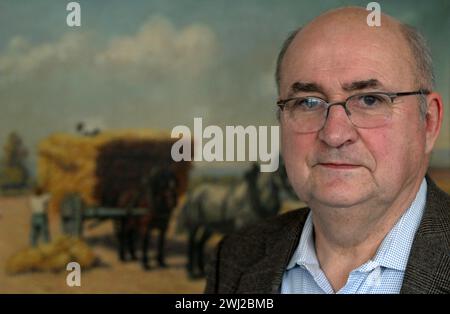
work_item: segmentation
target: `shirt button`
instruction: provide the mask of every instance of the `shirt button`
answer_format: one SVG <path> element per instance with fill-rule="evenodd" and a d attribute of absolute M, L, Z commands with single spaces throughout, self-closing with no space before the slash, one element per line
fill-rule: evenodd
<path fill-rule="evenodd" d="M 371 278 L 368 278 L 371 286 L 379 286 L 381 283 L 381 268 L 382 267 L 378 266 L 377 267 L 373 269 L 369 276 Z"/>

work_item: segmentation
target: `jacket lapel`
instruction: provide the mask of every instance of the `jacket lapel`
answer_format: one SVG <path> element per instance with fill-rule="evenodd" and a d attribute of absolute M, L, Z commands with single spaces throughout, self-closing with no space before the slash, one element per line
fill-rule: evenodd
<path fill-rule="evenodd" d="M 279 288 L 281 284 L 283 274 L 290 259 L 298 244 L 302 229 L 307 217 L 309 210 L 302 210 L 298 211 L 298 218 L 291 221 L 282 228 L 273 233 L 266 235 L 267 241 L 264 257 L 251 267 L 243 272 L 239 283 L 239 287 L 236 293 L 254 293 L 255 290 L 261 293 L 279 293 Z"/>
<path fill-rule="evenodd" d="M 405 273 L 401 293 L 450 293 L 450 198 L 436 186 L 432 180 L 427 177 L 428 188 L 426 206 L 423 217 L 413 243 Z"/>

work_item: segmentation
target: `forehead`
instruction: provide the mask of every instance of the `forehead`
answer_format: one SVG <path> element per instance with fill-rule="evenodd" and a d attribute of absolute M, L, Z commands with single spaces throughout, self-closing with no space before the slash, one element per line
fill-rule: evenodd
<path fill-rule="evenodd" d="M 353 81 L 360 81 L 370 79 L 376 79 L 386 86 L 394 88 L 409 88 L 414 79 L 411 63 L 411 57 L 406 41 L 400 32 L 398 27 L 389 24 L 384 27 L 370 27 L 360 21 L 352 22 L 314 24 L 306 27 L 298 34 L 289 47 L 283 60 L 281 75 L 281 84 L 282 90 L 296 81 L 301 81 L 315 83 L 326 86 L 334 83 L 347 84 Z"/>

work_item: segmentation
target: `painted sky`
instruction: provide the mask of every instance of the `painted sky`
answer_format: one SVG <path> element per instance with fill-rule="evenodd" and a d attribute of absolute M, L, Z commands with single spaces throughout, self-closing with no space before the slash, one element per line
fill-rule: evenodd
<path fill-rule="evenodd" d="M 6 135 L 16 129 L 23 137 L 32 154 L 38 140 L 53 132 L 74 130 L 75 123 L 82 120 L 103 128 L 164 128 L 169 130 L 180 124 L 192 126 L 194 117 L 203 117 L 204 124 L 231 125 L 275 125 L 275 107 L 276 91 L 273 78 L 276 54 L 286 35 L 295 28 L 328 9 L 346 5 L 367 5 L 368 1 L 291 1 L 253 0 L 240 1 L 220 0 L 147 0 L 143 1 L 97 0 L 80 0 L 82 27 L 72 29 L 66 25 L 66 6 L 69 1 L 57 0 L 28 1 L 24 0 L 0 1 L 0 143 L 4 143 Z M 450 92 L 450 2 L 446 0 L 419 1 L 379 1 L 383 11 L 419 28 L 428 40 L 433 52 L 438 91 L 444 96 L 447 112 L 445 126 L 439 141 L 435 163 L 450 166 L 449 96 Z"/>

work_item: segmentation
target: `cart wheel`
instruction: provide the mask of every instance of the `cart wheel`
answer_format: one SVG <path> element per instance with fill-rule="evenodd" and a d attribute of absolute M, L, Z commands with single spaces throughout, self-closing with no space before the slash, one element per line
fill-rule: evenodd
<path fill-rule="evenodd" d="M 67 235 L 81 237 L 83 230 L 83 215 L 84 203 L 82 199 L 79 194 L 75 193 L 71 193 L 66 195 L 61 203 L 60 213 L 61 217 L 61 222 L 62 232 Z"/>

